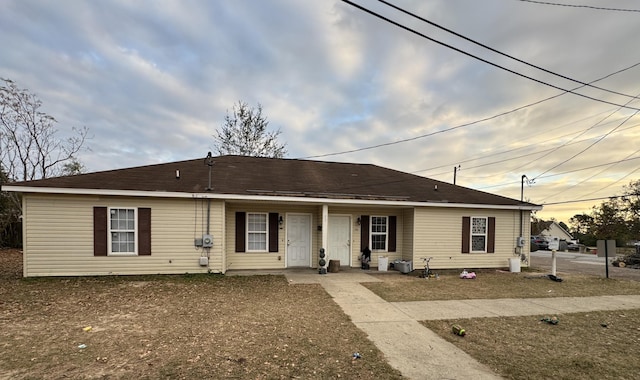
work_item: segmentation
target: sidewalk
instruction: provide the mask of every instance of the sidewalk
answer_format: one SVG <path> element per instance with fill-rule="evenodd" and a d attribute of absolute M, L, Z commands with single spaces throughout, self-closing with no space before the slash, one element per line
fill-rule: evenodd
<path fill-rule="evenodd" d="M 419 320 L 555 314 L 601 310 L 619 310 L 640 308 L 640 296 L 620 296 L 508 299 L 399 302 L 387 302 L 360 284 L 362 282 L 378 282 L 383 281 L 364 272 L 348 271 L 323 275 L 313 274 L 309 272 L 290 272 L 285 274 L 291 284 L 310 283 L 320 283 L 352 320 L 355 325 L 368 334 L 369 338 L 385 355 L 390 365 L 401 371 L 402 375 L 411 379 L 466 379 L 470 377 L 484 379 L 501 379 L 497 374 L 430 330 L 418 323 Z"/>

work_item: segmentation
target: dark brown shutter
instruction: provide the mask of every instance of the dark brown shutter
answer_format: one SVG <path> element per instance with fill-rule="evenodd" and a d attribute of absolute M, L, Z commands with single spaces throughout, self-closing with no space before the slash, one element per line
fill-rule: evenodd
<path fill-rule="evenodd" d="M 397 232 L 396 234 L 397 217 L 395 216 L 389 216 L 388 221 L 388 252 L 396 252 L 396 238 Z"/>
<path fill-rule="evenodd" d="M 279 222 L 279 213 L 269 213 L 269 224 L 268 222 L 269 229 L 268 233 L 269 237 L 269 243 L 268 252 L 279 252 L 278 242 Z"/>
<path fill-rule="evenodd" d="M 107 256 L 107 207 L 93 207 L 93 219 L 94 241 L 94 256 Z"/>
<path fill-rule="evenodd" d="M 470 251 L 470 217 L 463 217 L 462 220 L 462 253 L 469 253 Z"/>
<path fill-rule="evenodd" d="M 245 243 L 245 238 L 246 232 L 245 234 L 246 224 L 246 212 L 236 212 L 236 228 L 235 241 L 236 239 L 235 248 L 235 252 L 246 252 Z"/>
<path fill-rule="evenodd" d="M 151 208 L 138 208 L 138 255 L 151 255 Z"/>
<path fill-rule="evenodd" d="M 490 253 L 494 253 L 495 251 L 495 217 L 489 217 L 488 220 L 488 224 L 487 245 L 487 252 Z"/>
<path fill-rule="evenodd" d="M 360 251 L 362 252 L 366 246 L 367 248 L 369 244 L 369 216 L 367 215 L 362 215 L 360 216 L 361 224 L 361 247 Z"/>

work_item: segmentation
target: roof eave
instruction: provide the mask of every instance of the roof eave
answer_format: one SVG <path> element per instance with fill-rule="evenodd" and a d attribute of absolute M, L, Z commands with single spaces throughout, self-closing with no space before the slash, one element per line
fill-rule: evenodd
<path fill-rule="evenodd" d="M 117 196 L 166 198 L 199 198 L 238 201 L 297 203 L 347 205 L 364 205 L 414 207 L 474 208 L 479 209 L 525 210 L 534 211 L 542 210 L 542 206 L 528 203 L 515 205 L 477 204 L 459 203 L 452 203 L 437 201 L 427 201 L 423 202 L 362 199 L 352 199 L 282 196 L 254 195 L 227 194 L 203 192 L 192 193 L 188 192 L 151 191 L 129 190 L 95 189 L 60 188 L 17 186 L 5 185 L 2 190 L 19 193 L 59 194 L 74 195 Z"/>

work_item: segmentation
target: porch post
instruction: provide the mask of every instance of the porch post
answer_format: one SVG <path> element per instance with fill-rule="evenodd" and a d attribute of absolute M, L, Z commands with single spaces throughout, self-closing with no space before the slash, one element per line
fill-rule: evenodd
<path fill-rule="evenodd" d="M 324 248 L 328 255 L 332 254 L 327 251 L 328 239 L 328 206 L 329 205 L 325 204 L 322 207 L 322 243 L 321 248 Z"/>

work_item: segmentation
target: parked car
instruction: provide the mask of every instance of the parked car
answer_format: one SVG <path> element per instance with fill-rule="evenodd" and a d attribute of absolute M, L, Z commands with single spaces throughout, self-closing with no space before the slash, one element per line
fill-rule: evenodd
<path fill-rule="evenodd" d="M 577 243 L 569 243 L 567 247 L 568 250 L 571 251 L 579 251 L 581 245 Z"/>
<path fill-rule="evenodd" d="M 538 236 L 535 235 L 531 236 L 531 242 L 535 244 L 540 250 L 548 250 L 549 245 L 547 240 L 542 236 Z"/>

